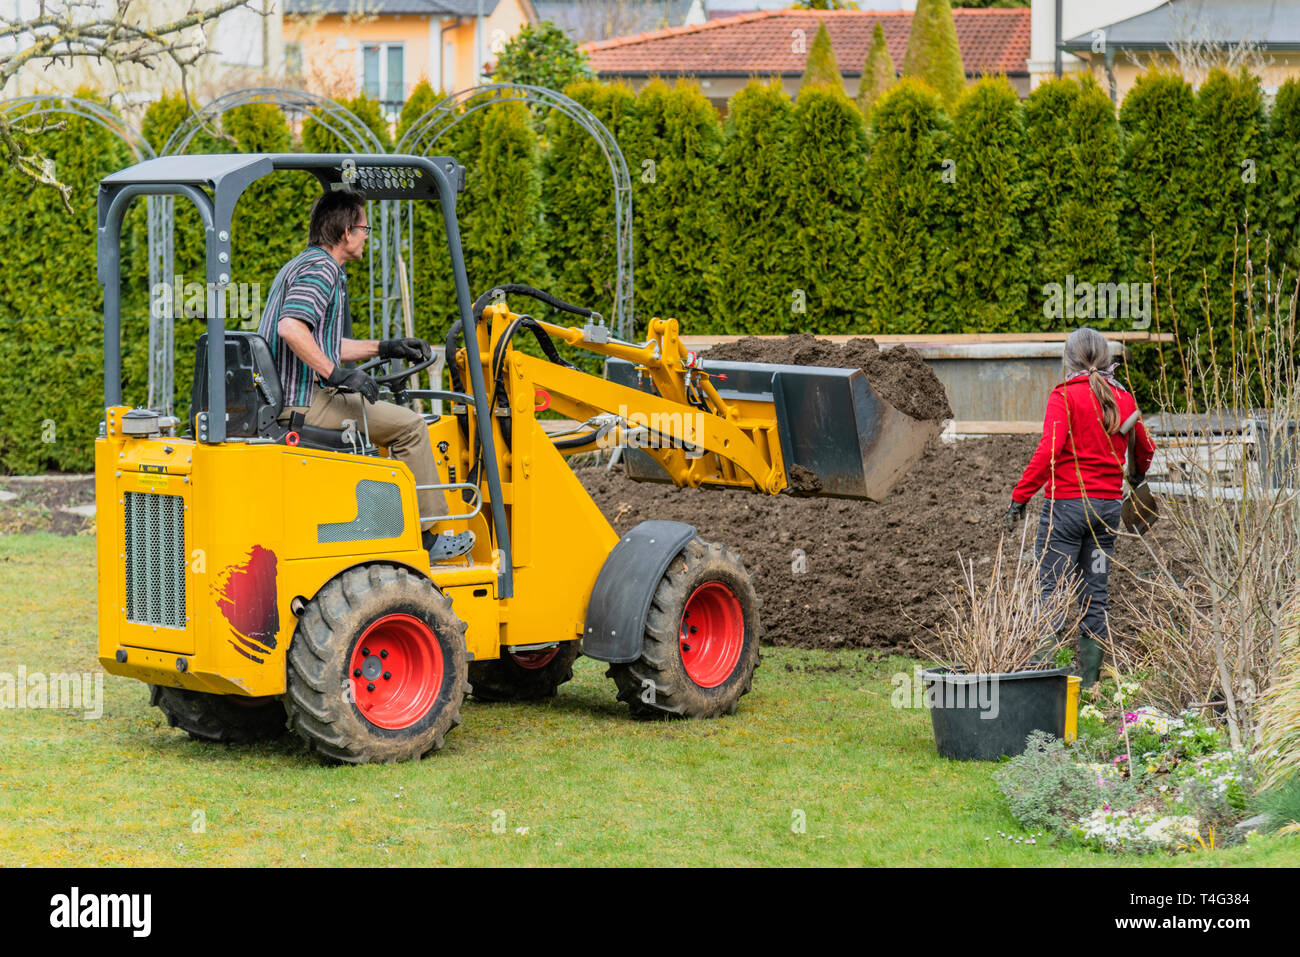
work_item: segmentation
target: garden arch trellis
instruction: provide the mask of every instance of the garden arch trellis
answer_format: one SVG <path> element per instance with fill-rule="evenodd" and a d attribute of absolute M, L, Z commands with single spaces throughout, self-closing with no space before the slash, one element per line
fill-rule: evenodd
<path fill-rule="evenodd" d="M 394 151 L 428 154 L 438 140 L 468 115 L 507 99 L 558 111 L 575 122 L 596 141 L 609 165 L 613 187 L 616 246 L 616 274 L 612 323 L 621 338 L 630 338 L 634 331 L 632 191 L 626 160 L 612 134 L 589 109 L 555 90 L 522 84 L 485 84 L 454 93 L 416 119 Z M 383 145 L 368 125 L 343 105 L 331 99 L 300 90 L 265 87 L 240 90 L 216 98 L 186 117 L 157 154 L 139 130 L 105 106 L 86 99 L 54 95 L 29 96 L 0 101 L 0 114 L 12 117 L 63 114 L 90 120 L 118 136 L 131 151 L 136 162 L 161 156 L 184 154 L 197 134 L 231 109 L 252 104 L 272 104 L 291 116 L 309 116 L 341 141 L 347 150 L 363 153 L 384 153 Z M 170 295 L 155 297 L 151 293 L 160 286 L 170 290 L 174 282 L 174 196 L 148 196 L 146 201 L 148 230 L 148 279 L 150 292 L 148 384 L 148 407 L 172 413 L 174 390 L 174 301 Z M 370 244 L 370 337 L 376 337 L 375 300 L 380 302 L 379 333 L 388 338 L 400 311 L 401 294 L 395 262 L 402 254 L 403 237 L 414 275 L 414 219 L 409 202 L 384 200 L 379 203 L 379 242 Z M 377 276 L 381 295 L 373 294 Z M 375 269 L 376 245 L 380 268 Z"/>
<path fill-rule="evenodd" d="M 453 93 L 414 121 L 395 148 L 395 152 L 428 156 L 438 140 L 466 117 L 484 108 L 504 102 L 520 102 L 558 111 L 575 122 L 597 142 L 609 165 L 613 187 L 616 246 L 616 270 L 612 324 L 621 338 L 630 339 L 634 332 L 633 287 L 633 227 L 631 182 L 625 158 L 613 135 L 590 110 L 558 91 L 524 84 L 502 83 L 482 85 Z M 409 200 L 394 211 L 393 234 L 404 238 L 408 257 L 414 257 L 413 218 Z"/>
<path fill-rule="evenodd" d="M 259 87 L 239 90 L 217 97 L 185 118 L 168 139 L 160 155 L 177 155 L 185 153 L 196 135 L 231 110 L 244 106 L 262 104 L 276 106 L 291 118 L 305 120 L 308 116 L 343 143 L 345 151 L 360 153 L 382 153 L 386 151 L 373 130 L 358 116 L 337 101 L 305 91 L 270 87 Z M 379 215 L 370 217 L 380 223 L 378 242 L 368 244 L 369 282 L 369 337 L 376 338 L 375 304 L 377 297 L 380 304 L 380 327 L 387 336 L 395 305 L 386 292 L 395 287 L 393 260 L 396 253 L 395 237 L 390 237 L 387 228 L 395 201 L 385 200 L 379 203 Z M 173 197 L 164 197 L 169 213 L 174 207 Z M 382 294 L 375 296 L 376 276 Z M 171 221 L 169 217 L 167 228 L 168 241 L 171 236 Z M 376 270 L 376 247 L 379 261 Z"/>

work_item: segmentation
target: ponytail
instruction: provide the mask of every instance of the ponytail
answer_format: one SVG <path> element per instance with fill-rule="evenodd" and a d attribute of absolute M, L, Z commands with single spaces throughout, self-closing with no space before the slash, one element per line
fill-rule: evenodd
<path fill-rule="evenodd" d="M 1099 371 L 1092 370 L 1089 375 L 1089 381 L 1092 393 L 1097 400 L 1102 411 L 1102 424 L 1107 435 L 1114 435 L 1118 433 L 1120 425 L 1120 417 L 1118 404 L 1111 389 Z"/>

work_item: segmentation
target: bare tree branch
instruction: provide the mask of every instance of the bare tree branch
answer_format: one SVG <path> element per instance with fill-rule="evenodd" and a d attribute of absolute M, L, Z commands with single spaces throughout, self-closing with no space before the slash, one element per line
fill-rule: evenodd
<path fill-rule="evenodd" d="M 150 24 L 144 16 L 134 16 L 133 0 L 109 0 L 109 5 L 82 0 L 40 0 L 32 16 L 22 16 L 25 5 L 19 0 L 12 15 L 0 12 L 0 47 L 11 50 L 0 54 L 0 90 L 25 70 L 40 66 L 46 69 L 88 59 L 111 68 L 115 73 L 128 64 L 150 70 L 167 61 L 176 67 L 186 104 L 190 104 L 190 72 L 202 58 L 214 52 L 208 45 L 203 29 L 231 10 L 243 8 L 265 16 L 253 0 L 219 0 L 206 10 L 191 9 L 186 14 L 159 24 Z M 0 161 L 28 177 L 33 183 L 55 189 L 70 212 L 71 188 L 59 181 L 46 157 L 26 145 L 36 136 L 63 128 L 61 123 L 24 124 L 0 113 Z"/>

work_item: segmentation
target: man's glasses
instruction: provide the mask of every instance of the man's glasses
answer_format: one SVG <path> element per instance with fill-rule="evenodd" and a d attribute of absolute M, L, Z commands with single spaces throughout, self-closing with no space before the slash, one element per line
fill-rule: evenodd
<path fill-rule="evenodd" d="M 368 225 L 352 226 L 351 228 L 354 229 L 364 230 L 368 237 L 371 233 L 372 227 Z"/>

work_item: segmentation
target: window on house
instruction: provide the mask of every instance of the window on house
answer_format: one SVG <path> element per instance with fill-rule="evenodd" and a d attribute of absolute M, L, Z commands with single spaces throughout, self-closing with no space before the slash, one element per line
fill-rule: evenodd
<path fill-rule="evenodd" d="M 297 43 L 285 43 L 284 48 L 285 70 L 287 76 L 297 77 L 302 75 L 302 53 L 301 44 Z"/>
<path fill-rule="evenodd" d="M 405 88 L 404 75 L 404 43 L 365 45 L 362 49 L 362 86 L 366 94 L 379 100 L 391 120 L 396 118 L 403 105 Z"/>

